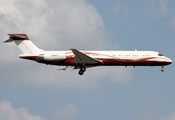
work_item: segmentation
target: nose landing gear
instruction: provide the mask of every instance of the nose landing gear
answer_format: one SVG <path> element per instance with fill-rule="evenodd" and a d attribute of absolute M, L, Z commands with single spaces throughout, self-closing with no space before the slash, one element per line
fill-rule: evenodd
<path fill-rule="evenodd" d="M 161 72 L 164 72 L 165 71 L 164 66 L 165 65 L 161 66 L 162 70 L 161 68 Z"/>

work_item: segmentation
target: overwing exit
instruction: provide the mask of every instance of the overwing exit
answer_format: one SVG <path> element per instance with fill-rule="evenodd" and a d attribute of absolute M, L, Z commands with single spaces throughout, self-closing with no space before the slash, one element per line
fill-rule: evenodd
<path fill-rule="evenodd" d="M 136 51 L 138 50 L 132 51 L 80 51 L 76 49 L 71 49 L 71 51 L 47 51 L 40 49 L 31 42 L 26 34 L 7 34 L 9 35 L 9 39 L 3 42 L 8 43 L 14 41 L 23 54 L 18 55 L 20 58 L 25 59 L 36 61 L 36 62 L 45 64 L 50 65 L 66 66 L 66 68 L 60 69 L 58 70 L 66 70 L 68 66 L 73 67 L 75 68 L 73 69 L 79 69 L 79 75 L 83 75 L 86 70 L 86 68 L 98 66 L 149 66 L 161 66 L 161 69 L 162 73 L 165 69 L 163 67 L 172 63 L 172 60 L 164 56 L 161 53 L 153 51 Z"/>

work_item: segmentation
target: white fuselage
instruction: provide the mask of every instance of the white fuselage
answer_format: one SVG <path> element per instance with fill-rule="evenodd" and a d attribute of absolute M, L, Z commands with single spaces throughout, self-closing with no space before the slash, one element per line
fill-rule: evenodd
<path fill-rule="evenodd" d="M 161 72 L 162 71 L 164 71 L 163 67 L 172 63 L 172 60 L 168 58 L 157 52 L 151 51 L 80 51 L 75 49 L 71 49 L 71 51 L 45 51 L 41 49 L 40 49 L 31 42 L 26 34 L 7 34 L 9 35 L 9 39 L 3 42 L 8 43 L 14 41 L 23 54 L 20 55 L 20 58 L 32 60 L 36 61 L 40 63 L 48 64 L 52 65 L 73 66 L 74 66 L 75 69 L 78 68 L 80 69 L 79 74 L 82 75 L 86 71 L 86 67 L 103 66 L 162 66 Z"/>
<path fill-rule="evenodd" d="M 103 64 L 85 64 L 85 66 L 98 66 L 109 65 L 130 66 L 159 66 L 171 64 L 173 62 L 170 59 L 157 52 L 151 51 L 80 51 L 84 54 L 92 58 L 102 61 Z M 54 65 L 55 65 L 75 66 L 76 62 L 74 58 L 75 54 L 71 51 L 43 51 L 39 53 L 35 55 L 31 54 L 32 55 L 26 55 L 24 54 L 20 55 L 20 58 L 30 59 L 31 58 L 36 61 L 42 63 L 44 63 Z"/>

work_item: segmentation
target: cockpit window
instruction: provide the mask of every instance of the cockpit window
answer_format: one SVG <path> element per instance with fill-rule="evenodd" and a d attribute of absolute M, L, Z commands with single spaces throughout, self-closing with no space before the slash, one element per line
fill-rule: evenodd
<path fill-rule="evenodd" d="M 158 56 L 163 56 L 163 54 L 161 53 L 159 53 Z"/>

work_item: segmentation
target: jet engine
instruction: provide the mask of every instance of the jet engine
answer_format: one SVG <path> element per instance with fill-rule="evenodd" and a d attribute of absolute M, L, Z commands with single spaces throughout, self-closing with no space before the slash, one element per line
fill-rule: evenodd
<path fill-rule="evenodd" d="M 52 61 L 61 61 L 66 59 L 66 55 L 64 54 L 65 55 L 61 54 L 40 54 L 38 57 L 39 60 Z"/>

